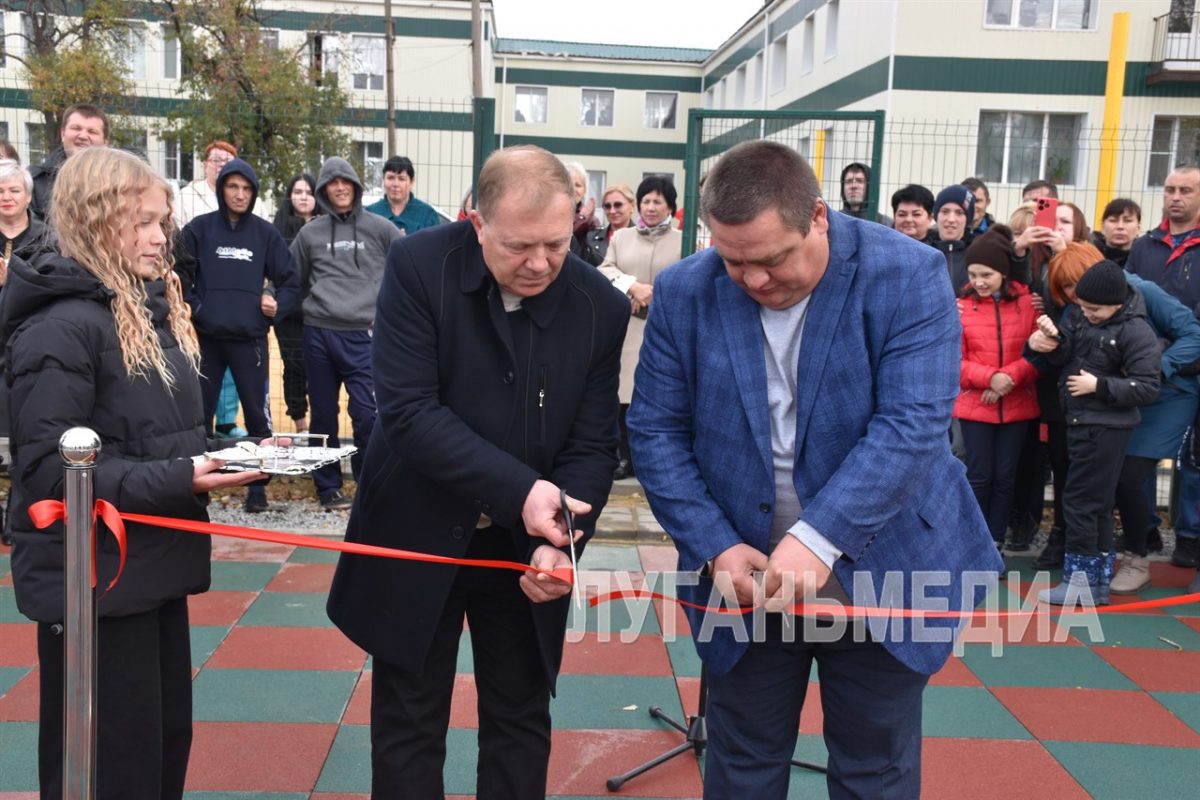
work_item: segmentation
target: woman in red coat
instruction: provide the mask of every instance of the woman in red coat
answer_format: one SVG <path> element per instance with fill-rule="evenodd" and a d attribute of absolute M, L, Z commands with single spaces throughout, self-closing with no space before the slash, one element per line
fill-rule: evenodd
<path fill-rule="evenodd" d="M 997 547 L 1002 545 L 1008 524 L 1018 460 L 1030 421 L 1038 419 L 1039 409 L 1034 384 L 1039 372 L 1022 356 L 1025 341 L 1036 327 L 1037 314 L 1026 286 L 1008 278 L 1014 253 L 1010 229 L 998 224 L 977 239 L 966 249 L 965 258 L 969 280 L 958 303 L 963 330 L 962 349 L 961 390 L 954 407 L 954 417 L 960 420 L 967 457 L 968 478 Z"/>

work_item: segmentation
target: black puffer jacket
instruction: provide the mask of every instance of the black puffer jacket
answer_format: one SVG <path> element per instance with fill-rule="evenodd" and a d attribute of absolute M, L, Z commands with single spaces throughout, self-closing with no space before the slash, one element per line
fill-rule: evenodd
<path fill-rule="evenodd" d="M 63 615 L 63 548 L 61 523 L 39 532 L 28 519 L 27 506 L 41 499 L 63 497 L 63 468 L 57 445 L 62 432 L 74 426 L 91 426 L 103 442 L 95 473 L 95 494 L 123 511 L 204 520 L 207 497 L 191 492 L 192 457 L 206 448 L 199 382 L 169 330 L 163 281 L 147 283 L 148 303 L 166 359 L 176 378 L 175 390 L 169 390 L 155 372 L 131 380 L 124 368 L 111 309 L 111 292 L 75 261 L 48 254 L 30 265 L 14 259 L 0 309 L 0 330 L 6 338 L 6 382 L 10 389 L 12 434 L 12 571 L 18 610 L 35 621 L 59 622 Z M 168 600 L 207 590 L 210 578 L 208 537 L 129 523 L 127 561 L 120 583 L 98 601 L 100 616 L 123 616 L 152 609 Z M 107 586 L 117 570 L 116 540 L 100 525 L 96 569 L 99 587 Z"/>
<path fill-rule="evenodd" d="M 1098 325 L 1088 323 L 1077 305 L 1068 306 L 1058 324 L 1062 342 L 1059 348 L 1047 355 L 1047 360 L 1062 367 L 1059 382 L 1060 397 L 1066 424 L 1071 425 L 1098 425 L 1115 428 L 1134 428 L 1141 421 L 1138 407 L 1152 402 L 1158 395 L 1161 377 L 1161 345 L 1157 335 L 1147 320 L 1145 301 L 1136 289 L 1129 287 L 1125 303 L 1109 320 Z M 1069 376 L 1080 374 L 1082 369 L 1098 378 L 1096 393 L 1072 398 L 1067 389 L 1066 381 Z"/>

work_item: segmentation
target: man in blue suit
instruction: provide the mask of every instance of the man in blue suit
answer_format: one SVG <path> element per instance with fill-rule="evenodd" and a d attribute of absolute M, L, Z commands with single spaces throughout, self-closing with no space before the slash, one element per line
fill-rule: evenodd
<path fill-rule="evenodd" d="M 784 798 L 811 664 L 817 662 L 824 715 L 831 797 L 917 798 L 920 791 L 921 696 L 929 676 L 944 664 L 960 621 L 952 619 L 884 620 L 849 626 L 818 622 L 798 636 L 782 613 L 760 613 L 816 594 L 863 605 L 943 610 L 972 609 L 1002 567 L 960 463 L 950 453 L 947 430 L 959 383 L 961 329 L 941 255 L 891 230 L 829 211 L 810 166 L 789 147 L 757 140 L 729 150 L 709 174 L 700 206 L 714 246 L 662 272 L 656 282 L 628 420 L 634 460 L 654 513 L 677 545 L 680 571 L 701 573 L 696 586 L 680 588 L 685 599 L 710 607 L 724 600 L 757 607 L 754 616 L 688 612 L 696 643 L 709 675 L 705 798 Z"/>

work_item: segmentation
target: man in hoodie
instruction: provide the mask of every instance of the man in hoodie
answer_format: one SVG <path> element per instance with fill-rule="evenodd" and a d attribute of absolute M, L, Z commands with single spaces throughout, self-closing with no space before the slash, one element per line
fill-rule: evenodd
<path fill-rule="evenodd" d="M 34 185 L 31 209 L 39 218 L 45 219 L 48 212 L 54 183 L 59 169 L 65 160 L 79 150 L 93 146 L 107 146 L 109 141 L 109 122 L 105 112 L 95 106 L 87 104 L 73 104 L 64 111 L 60 128 L 60 146 L 51 152 L 44 162 L 30 167 Z"/>
<path fill-rule="evenodd" d="M 861 219 L 872 221 L 891 227 L 893 223 L 892 219 L 886 215 L 872 211 L 869 197 L 870 167 L 860 162 L 852 162 L 844 167 L 841 174 L 842 213 Z"/>
<path fill-rule="evenodd" d="M 217 210 L 194 217 L 184 228 L 179 241 L 178 269 L 191 284 L 187 294 L 201 349 L 202 396 L 206 429 L 211 437 L 222 377 L 229 368 L 241 400 L 248 434 L 257 440 L 272 435 L 266 392 L 269 357 L 267 332 L 276 313 L 284 317 L 299 305 L 299 283 L 287 244 L 272 224 L 252 214 L 260 188 L 255 172 L 245 161 L 235 158 L 224 164 L 216 180 Z M 251 512 L 264 511 L 268 508 L 264 485 L 250 485 L 244 508 Z M 267 280 L 274 286 L 274 297 L 262 292 Z"/>
<path fill-rule="evenodd" d="M 329 446 L 338 446 L 338 396 L 343 384 L 346 388 L 356 453 L 350 460 L 355 481 L 360 477 L 363 457 L 376 414 L 371 354 L 371 337 L 377 296 L 382 281 L 386 257 L 392 242 L 404 234 L 386 218 L 366 212 L 362 205 L 363 186 L 358 176 L 347 160 L 333 156 L 322 165 L 316 185 L 316 203 L 325 213 L 302 227 L 291 245 L 291 253 L 298 266 L 303 297 L 305 366 L 308 376 L 311 413 L 310 432 L 329 435 Z M 346 509 L 352 504 L 342 493 L 341 465 L 333 464 L 314 471 L 313 478 L 321 506 L 327 510 Z"/>

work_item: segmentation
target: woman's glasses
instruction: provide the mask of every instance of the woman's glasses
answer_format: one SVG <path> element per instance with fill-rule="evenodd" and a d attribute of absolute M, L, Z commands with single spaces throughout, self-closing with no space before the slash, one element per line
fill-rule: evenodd
<path fill-rule="evenodd" d="M 620 210 L 626 207 L 626 203 L 622 202 L 613 202 L 611 203 L 603 203 L 603 209 L 607 211 L 608 210 Z"/>

